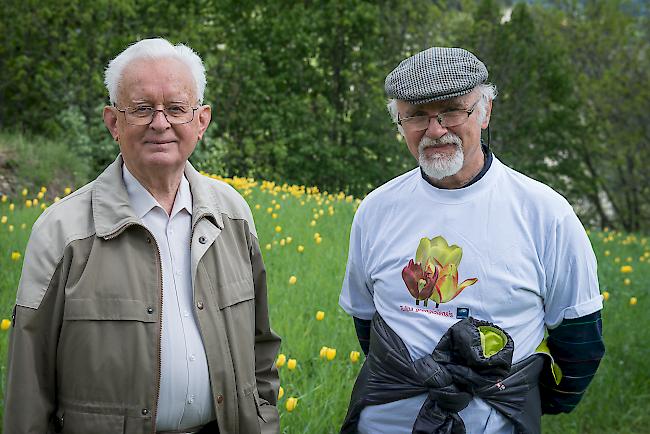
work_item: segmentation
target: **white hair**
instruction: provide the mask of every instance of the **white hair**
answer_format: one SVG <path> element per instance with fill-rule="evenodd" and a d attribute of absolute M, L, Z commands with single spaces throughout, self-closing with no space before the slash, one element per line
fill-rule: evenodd
<path fill-rule="evenodd" d="M 478 114 L 477 119 L 479 125 L 482 124 L 485 119 L 489 102 L 494 100 L 497 95 L 497 89 L 495 85 L 491 83 L 485 83 L 477 86 L 480 92 L 481 96 L 476 108 Z M 387 109 L 394 123 L 397 124 L 398 118 L 397 100 L 390 98 L 387 103 Z M 404 132 L 400 124 L 396 126 L 400 134 L 404 135 Z"/>
<path fill-rule="evenodd" d="M 205 68 L 201 59 L 198 54 L 189 47 L 183 44 L 172 45 L 170 42 L 162 38 L 157 38 L 153 39 L 145 39 L 131 45 L 110 61 L 105 71 L 104 82 L 109 94 L 111 104 L 116 104 L 118 90 L 124 70 L 129 64 L 135 60 L 142 59 L 152 59 L 171 58 L 179 60 L 189 68 L 194 79 L 195 85 L 195 95 L 199 103 L 202 104 L 206 83 L 206 79 Z"/>

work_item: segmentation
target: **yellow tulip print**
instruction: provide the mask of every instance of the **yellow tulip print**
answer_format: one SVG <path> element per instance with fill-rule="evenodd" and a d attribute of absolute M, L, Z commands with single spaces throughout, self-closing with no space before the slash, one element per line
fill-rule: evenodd
<path fill-rule="evenodd" d="M 411 259 L 402 272 L 402 276 L 407 288 L 418 304 L 421 299 L 426 307 L 428 298 L 436 303 L 436 307 L 453 299 L 466 288 L 476 283 L 479 279 L 475 278 L 466 279 L 459 285 L 458 267 L 462 258 L 462 248 L 456 245 L 450 245 L 441 235 L 431 239 L 427 238 L 422 238 L 417 249 L 415 261 Z"/>

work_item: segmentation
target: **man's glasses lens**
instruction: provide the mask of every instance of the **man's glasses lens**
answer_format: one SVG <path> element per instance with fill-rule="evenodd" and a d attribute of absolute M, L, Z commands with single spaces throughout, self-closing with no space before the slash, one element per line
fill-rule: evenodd
<path fill-rule="evenodd" d="M 136 125 L 147 125 L 151 123 L 156 112 L 162 111 L 167 120 L 171 124 L 182 124 L 191 122 L 193 120 L 195 108 L 183 105 L 173 105 L 160 110 L 148 106 L 132 107 L 128 107 L 124 110 L 120 110 L 125 114 L 126 120 L 129 124 Z"/>

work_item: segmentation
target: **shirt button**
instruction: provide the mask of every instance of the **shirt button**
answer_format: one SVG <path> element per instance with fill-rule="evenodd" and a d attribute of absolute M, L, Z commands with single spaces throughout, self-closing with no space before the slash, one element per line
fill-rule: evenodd
<path fill-rule="evenodd" d="M 147 309 L 147 313 L 149 314 L 153 314 L 154 310 L 152 307 L 148 307 Z"/>
<path fill-rule="evenodd" d="M 224 399 L 223 395 L 218 395 L 217 398 L 217 403 L 219 404 L 223 403 Z"/>
<path fill-rule="evenodd" d="M 207 238 L 205 236 L 201 236 L 199 237 L 199 241 L 201 244 L 205 244 L 207 242 Z"/>
<path fill-rule="evenodd" d="M 204 305 L 202 301 L 198 301 L 200 302 L 196 302 L 198 303 L 196 304 L 198 309 L 201 310 L 204 308 Z"/>
<path fill-rule="evenodd" d="M 146 408 L 145 408 L 141 410 L 142 415 L 147 415 L 149 414 L 149 410 Z"/>

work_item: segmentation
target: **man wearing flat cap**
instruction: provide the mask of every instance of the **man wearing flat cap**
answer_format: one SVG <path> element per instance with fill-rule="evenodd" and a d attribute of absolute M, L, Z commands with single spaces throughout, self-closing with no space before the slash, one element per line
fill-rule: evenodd
<path fill-rule="evenodd" d="M 604 352 L 600 311 L 602 307 L 593 250 L 582 226 L 569 203 L 552 189 L 505 166 L 481 140 L 481 131 L 488 128 L 497 87 L 489 83 L 486 65 L 465 49 L 433 47 L 402 61 L 385 79 L 389 113 L 419 166 L 381 186 L 365 197 L 354 218 L 350 238 L 349 257 L 339 303 L 353 318 L 360 344 L 367 357 L 356 382 L 341 433 L 540 433 L 542 413 L 570 412 L 580 400 L 597 369 Z"/>

